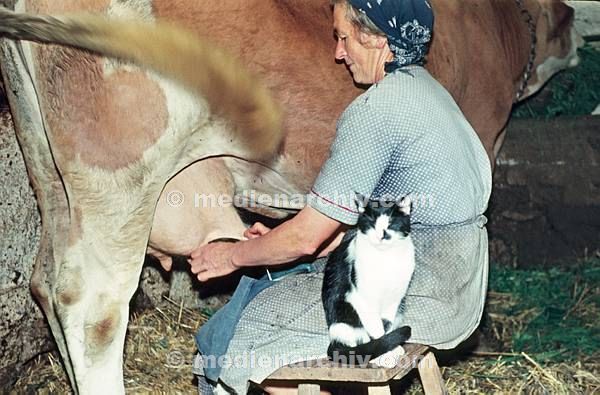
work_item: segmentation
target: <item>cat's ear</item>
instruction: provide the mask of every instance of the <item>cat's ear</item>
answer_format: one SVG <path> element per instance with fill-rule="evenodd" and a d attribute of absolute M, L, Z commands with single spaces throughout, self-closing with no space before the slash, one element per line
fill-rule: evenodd
<path fill-rule="evenodd" d="M 366 205 L 367 201 L 366 197 L 360 193 L 355 191 L 355 201 L 358 211 L 358 212 L 362 214 L 365 210 Z"/>
<path fill-rule="evenodd" d="M 397 202 L 398 207 L 400 211 L 401 212 L 405 215 L 410 215 L 412 207 L 412 202 L 409 196 L 405 196 Z"/>

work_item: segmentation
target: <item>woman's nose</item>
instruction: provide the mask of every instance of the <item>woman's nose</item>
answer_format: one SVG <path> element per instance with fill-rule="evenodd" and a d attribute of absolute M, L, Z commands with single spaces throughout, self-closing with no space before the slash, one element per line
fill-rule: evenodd
<path fill-rule="evenodd" d="M 338 60 L 342 60 L 345 58 L 346 54 L 345 46 L 343 41 L 338 39 L 335 50 L 335 58 Z"/>

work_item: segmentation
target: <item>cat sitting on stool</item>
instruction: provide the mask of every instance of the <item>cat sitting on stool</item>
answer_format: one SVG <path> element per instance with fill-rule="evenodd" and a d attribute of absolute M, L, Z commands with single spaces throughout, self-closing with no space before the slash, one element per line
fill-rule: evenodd
<path fill-rule="evenodd" d="M 415 263 L 414 246 L 410 236 L 410 222 L 411 202 L 408 196 L 399 201 L 366 199 L 358 193 L 356 200 L 359 213 L 357 226 L 348 231 L 340 244 L 329 256 L 325 269 L 322 296 L 330 339 L 330 343 L 327 353 L 330 359 L 348 364 L 365 364 L 370 360 L 379 357 L 403 344 L 411 335 L 411 327 L 401 326 L 403 301 L 413 274 Z"/>

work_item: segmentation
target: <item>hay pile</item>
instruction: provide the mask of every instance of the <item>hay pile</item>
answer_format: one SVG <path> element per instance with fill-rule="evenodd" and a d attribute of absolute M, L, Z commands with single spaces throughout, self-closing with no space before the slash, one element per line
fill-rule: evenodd
<path fill-rule="evenodd" d="M 440 356 L 444 378 L 450 393 L 600 393 L 600 341 L 598 327 L 600 320 L 600 260 L 564 270 L 521 271 L 508 269 L 495 269 L 491 274 L 486 317 L 481 329 L 488 349 L 480 348 L 457 359 Z M 195 348 L 193 335 L 198 327 L 209 318 L 210 312 L 189 311 L 169 299 L 159 307 L 133 316 L 130 322 L 125 354 L 125 386 L 128 393 L 195 393 L 196 389 L 191 369 Z M 13 389 L 17 393 L 65 393 L 69 391 L 68 382 L 56 354 L 46 354 L 32 363 Z M 401 385 L 410 395 L 423 392 L 417 378 L 413 377 Z"/>
<path fill-rule="evenodd" d="M 508 354 L 495 356 L 493 353 L 470 358 L 462 362 L 443 368 L 443 373 L 449 393 L 507 393 L 530 394 L 591 394 L 600 392 L 600 365 L 598 357 L 590 357 L 571 363 L 551 363 L 542 365 L 526 353 L 512 355 Z"/>

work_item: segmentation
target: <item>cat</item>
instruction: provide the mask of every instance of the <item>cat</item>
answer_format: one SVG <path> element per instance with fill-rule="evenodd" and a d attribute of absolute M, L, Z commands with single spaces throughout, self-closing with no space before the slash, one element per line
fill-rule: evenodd
<path fill-rule="evenodd" d="M 343 238 L 340 244 L 330 255 L 325 266 L 322 296 L 326 319 L 329 330 L 330 343 L 327 352 L 329 359 L 351 364 L 363 364 L 394 349 L 408 340 L 411 335 L 411 328 L 407 326 L 400 327 L 402 319 L 403 301 L 413 274 L 415 263 L 414 247 L 410 234 L 410 226 L 411 202 L 408 196 L 398 201 L 368 199 L 357 193 L 356 201 L 359 214 L 357 226 L 350 229 Z"/>

